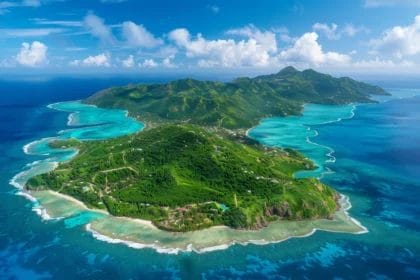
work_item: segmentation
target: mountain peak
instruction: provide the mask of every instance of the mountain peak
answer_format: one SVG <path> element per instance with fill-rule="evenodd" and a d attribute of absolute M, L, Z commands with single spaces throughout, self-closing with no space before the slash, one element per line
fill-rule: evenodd
<path fill-rule="evenodd" d="M 292 66 L 288 66 L 284 68 L 277 73 L 279 74 L 293 74 L 299 72 L 297 69 Z"/>

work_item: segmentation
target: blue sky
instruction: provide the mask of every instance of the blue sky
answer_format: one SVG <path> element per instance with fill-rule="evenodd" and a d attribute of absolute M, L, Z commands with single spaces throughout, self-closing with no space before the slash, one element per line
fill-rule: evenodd
<path fill-rule="evenodd" d="M 309 67 L 333 73 L 357 72 L 378 73 L 420 73 L 420 0 L 414 0 L 306 0 L 215 1 L 187 0 L 170 1 L 98 0 L 81 1 L 51 0 L 20 0 L 16 1 L 0 1 L 0 73 L 30 72 L 73 73 L 129 72 L 135 73 L 220 71 L 245 72 L 271 72 L 288 65 L 292 65 L 301 69 Z"/>

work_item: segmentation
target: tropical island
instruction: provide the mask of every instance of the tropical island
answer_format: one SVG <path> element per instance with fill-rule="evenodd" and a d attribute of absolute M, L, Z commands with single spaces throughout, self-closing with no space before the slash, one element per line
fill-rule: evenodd
<path fill-rule="evenodd" d="M 276 74 L 251 78 L 241 78 L 229 83 L 207 82 L 188 79 L 163 84 L 147 85 L 133 85 L 108 89 L 100 92 L 87 99 L 86 103 L 108 108 L 119 108 L 128 110 L 129 114 L 146 123 L 146 130 L 140 133 L 102 141 L 54 140 L 48 144 L 53 148 L 64 149 L 75 148 L 80 152 L 70 161 L 60 163 L 55 170 L 30 178 L 25 187 L 32 191 L 49 189 L 72 196 L 92 208 L 103 209 L 114 215 L 149 220 L 159 228 L 169 231 L 190 231 L 221 225 L 239 229 L 257 229 L 277 220 L 330 219 L 339 208 L 339 193 L 315 179 L 297 179 L 292 176 L 296 171 L 316 168 L 312 162 L 294 150 L 264 147 L 246 136 L 245 130 L 258 123 L 261 118 L 275 115 L 280 116 L 300 114 L 304 103 L 341 104 L 356 102 L 373 102 L 369 96 L 373 94 L 388 94 L 383 89 L 347 78 L 335 78 L 312 70 L 298 71 L 290 66 Z"/>
<path fill-rule="evenodd" d="M 370 99 L 370 95 L 389 95 L 384 89 L 345 77 L 337 78 L 317 72 L 311 69 L 299 71 L 290 66 L 273 75 L 258 76 L 254 78 L 239 78 L 231 82 L 226 83 L 188 79 L 178 80 L 164 84 L 150 84 L 130 85 L 123 87 L 116 87 L 103 90 L 86 99 L 86 103 L 105 108 L 116 108 L 128 110 L 130 115 L 150 125 L 172 122 L 186 122 L 204 126 L 211 126 L 232 129 L 248 129 L 258 124 L 261 119 L 273 116 L 300 115 L 305 103 L 330 104 L 341 104 L 374 102 Z"/>

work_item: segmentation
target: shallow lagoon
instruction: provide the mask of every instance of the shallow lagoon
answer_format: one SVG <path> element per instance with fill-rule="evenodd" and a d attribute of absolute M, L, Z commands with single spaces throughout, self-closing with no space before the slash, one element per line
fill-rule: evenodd
<path fill-rule="evenodd" d="M 71 149 L 53 149 L 47 144 L 54 139 L 63 139 L 76 138 L 80 140 L 101 140 L 121 136 L 140 131 L 144 128 L 143 124 L 129 117 L 126 111 L 113 109 L 111 110 L 102 109 L 91 105 L 87 105 L 77 101 L 72 101 L 68 102 L 61 102 L 48 105 L 49 109 L 64 111 L 69 113 L 67 126 L 71 128 L 59 131 L 56 136 L 48 137 L 28 143 L 22 148 L 26 154 L 40 157 L 42 158 L 27 165 L 28 168 L 15 176 L 11 181 L 14 186 L 21 189 L 28 178 L 38 174 L 46 172 L 56 167 L 57 162 L 67 161 L 77 154 L 77 150 Z"/>
<path fill-rule="evenodd" d="M 347 105 L 333 106 L 313 104 L 305 104 L 304 111 L 302 116 L 276 117 L 262 120 L 260 124 L 248 132 L 248 136 L 267 146 L 271 146 L 292 148 L 301 152 L 313 161 L 317 165 L 317 169 L 309 171 L 301 171 L 296 173 L 294 177 L 301 178 L 312 177 L 321 178 L 325 173 L 329 172 L 329 168 L 325 168 L 325 163 L 335 162 L 335 157 L 333 156 L 334 150 L 327 146 L 323 146 L 311 140 L 319 135 L 317 130 L 310 128 L 313 126 L 338 122 L 344 119 L 351 119 L 354 115 L 355 105 Z"/>
<path fill-rule="evenodd" d="M 63 199 L 60 195 L 47 191 L 41 191 L 32 194 L 48 212 L 50 219 L 59 218 L 65 218 L 64 222 L 67 227 L 83 225 L 95 238 L 111 243 L 122 243 L 134 248 L 151 248 L 161 253 L 178 253 L 182 251 L 194 251 L 199 253 L 217 250 L 225 249 L 234 244 L 241 244 L 245 245 L 250 243 L 260 245 L 280 242 L 292 237 L 303 237 L 311 234 L 318 230 L 359 234 L 367 232 L 364 227 L 348 216 L 347 211 L 351 206 L 347 198 L 343 197 L 341 201 L 343 208 L 334 215 L 334 219 L 330 220 L 324 219 L 308 221 L 287 221 L 273 222 L 267 227 L 257 231 L 247 230 L 236 230 L 223 226 L 219 226 L 197 231 L 184 233 L 174 233 L 160 230 L 145 221 L 121 217 L 116 217 L 90 210 L 70 200 Z"/>

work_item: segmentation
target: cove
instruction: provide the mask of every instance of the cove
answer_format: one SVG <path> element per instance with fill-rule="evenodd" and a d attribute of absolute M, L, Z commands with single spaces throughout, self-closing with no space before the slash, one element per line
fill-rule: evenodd
<path fill-rule="evenodd" d="M 338 122 L 344 119 L 349 119 L 353 117 L 356 105 L 329 105 L 305 104 L 304 111 L 302 116 L 277 117 L 262 120 L 260 124 L 254 128 L 248 131 L 247 135 L 264 145 L 278 147 L 296 149 L 316 163 L 317 167 L 315 170 L 305 171 L 299 171 L 294 174 L 296 178 L 305 178 L 312 177 L 321 178 L 326 173 L 331 172 L 324 164 L 335 162 L 335 157 L 333 156 L 334 150 L 329 147 L 318 144 L 313 139 L 318 136 L 318 131 L 314 128 L 318 125 L 322 125 L 330 123 Z"/>

